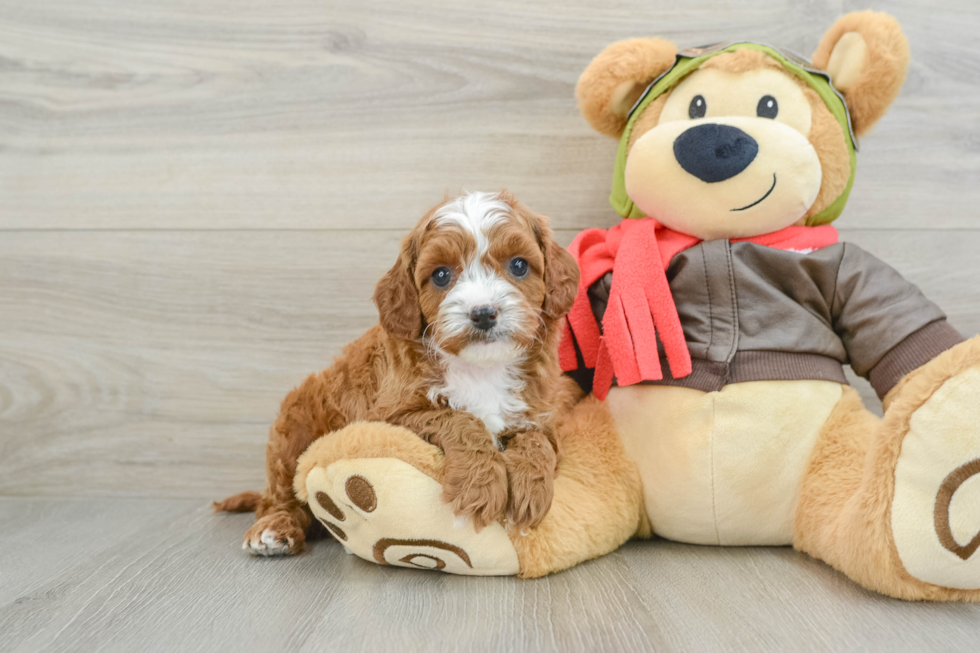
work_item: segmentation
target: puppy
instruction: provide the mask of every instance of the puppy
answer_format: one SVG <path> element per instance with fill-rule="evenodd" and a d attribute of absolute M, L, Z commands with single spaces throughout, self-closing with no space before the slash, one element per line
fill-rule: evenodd
<path fill-rule="evenodd" d="M 443 449 L 442 494 L 457 515 L 471 519 L 478 530 L 506 515 L 513 528 L 538 526 L 550 507 L 557 456 L 554 421 L 572 402 L 576 386 L 561 374 L 557 358 L 560 319 L 569 311 L 578 289 L 579 271 L 572 257 L 554 241 L 545 218 L 537 216 L 506 192 L 466 194 L 433 207 L 403 241 L 397 262 L 378 283 L 374 296 L 381 322 L 346 348 L 329 369 L 310 376 L 284 399 L 267 446 L 267 487 L 263 493 L 243 493 L 216 504 L 217 510 L 255 511 L 258 519 L 245 535 L 244 548 L 257 555 L 280 555 L 301 551 L 312 514 L 294 497 L 293 482 L 297 459 L 315 439 L 357 421 L 381 421 L 403 426 Z"/>

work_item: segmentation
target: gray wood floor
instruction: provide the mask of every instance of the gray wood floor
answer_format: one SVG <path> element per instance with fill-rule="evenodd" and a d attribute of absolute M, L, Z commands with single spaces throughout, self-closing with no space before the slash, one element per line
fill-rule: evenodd
<path fill-rule="evenodd" d="M 821 564 L 788 550 L 700 548 L 663 542 L 633 543 L 605 558 L 541 581 L 458 578 L 368 565 L 324 541 L 294 560 L 250 560 L 237 548 L 249 517 L 210 515 L 207 500 L 261 485 L 265 434 L 282 394 L 377 319 L 369 299 L 374 282 L 393 260 L 399 236 L 447 190 L 507 188 L 550 217 L 566 243 L 580 228 L 614 223 L 606 198 L 616 144 L 591 132 L 574 107 L 573 86 L 580 70 L 607 42 L 634 35 L 663 35 L 685 45 L 746 37 L 809 53 L 838 14 L 868 6 L 853 0 L 617 0 L 344 1 L 340 0 L 0 0 L 0 650 L 512 650 L 967 650 L 980 637 L 980 606 L 899 603 L 867 593 Z M 884 0 L 873 4 L 903 21 L 915 58 L 906 88 L 890 115 L 863 141 L 851 204 L 838 223 L 844 236 L 890 262 L 939 302 L 962 333 L 980 333 L 980 5 L 974 0 Z"/>
<path fill-rule="evenodd" d="M 339 545 L 322 540 L 296 559 L 250 559 L 237 550 L 236 541 L 250 520 L 245 515 L 215 516 L 200 502 L 191 500 L 0 498 L 4 527 L 0 532 L 0 564 L 6 578 L 0 589 L 0 649 L 19 651 L 60 650 L 178 651 L 327 650 L 333 651 L 438 650 L 562 651 L 631 650 L 828 650 L 969 650 L 975 648 L 979 614 L 976 606 L 902 603 L 865 592 L 823 565 L 791 550 L 699 547 L 660 542 L 631 543 L 616 553 L 537 582 L 502 578 L 465 578 L 419 571 L 379 567 L 343 553 Z"/>

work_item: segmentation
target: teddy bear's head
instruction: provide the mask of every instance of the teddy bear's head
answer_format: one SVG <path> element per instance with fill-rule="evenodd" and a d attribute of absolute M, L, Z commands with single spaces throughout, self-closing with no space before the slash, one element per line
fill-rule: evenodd
<path fill-rule="evenodd" d="M 623 217 L 651 216 L 669 228 L 704 239 L 753 237 L 796 224 L 818 225 L 832 222 L 842 211 L 854 179 L 856 137 L 867 132 L 896 98 L 905 79 L 909 61 L 908 44 L 896 20 L 882 13 L 862 12 L 845 15 L 824 35 L 810 63 L 759 43 L 738 43 L 678 52 L 672 43 L 657 39 L 632 39 L 611 44 L 583 72 L 576 89 L 581 111 L 596 130 L 620 140 L 611 201 Z"/>

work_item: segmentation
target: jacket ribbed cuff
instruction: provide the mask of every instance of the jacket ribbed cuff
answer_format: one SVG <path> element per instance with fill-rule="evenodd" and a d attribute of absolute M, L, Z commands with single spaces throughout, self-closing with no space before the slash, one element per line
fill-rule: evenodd
<path fill-rule="evenodd" d="M 868 379 L 880 399 L 884 399 L 885 395 L 907 374 L 927 363 L 943 352 L 964 341 L 964 337 L 943 319 L 932 323 L 914 332 L 887 353 L 869 372 Z"/>

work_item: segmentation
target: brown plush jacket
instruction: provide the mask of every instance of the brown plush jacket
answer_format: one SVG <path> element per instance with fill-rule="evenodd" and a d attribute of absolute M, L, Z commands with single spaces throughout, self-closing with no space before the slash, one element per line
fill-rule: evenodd
<path fill-rule="evenodd" d="M 749 243 L 718 240 L 703 242 L 676 255 L 668 267 L 667 276 L 692 358 L 693 374 L 673 380 L 661 345 L 661 363 L 666 379 L 648 383 L 683 386 L 708 391 L 720 390 L 725 384 L 761 380 L 823 379 L 847 384 L 842 365 L 850 364 L 856 373 L 868 379 L 881 398 L 904 376 L 963 339 L 947 322 L 942 311 L 894 269 L 853 244 L 840 243 L 805 254 Z M 613 279 L 610 272 L 591 287 L 589 293 L 594 314 L 601 324 Z"/>

